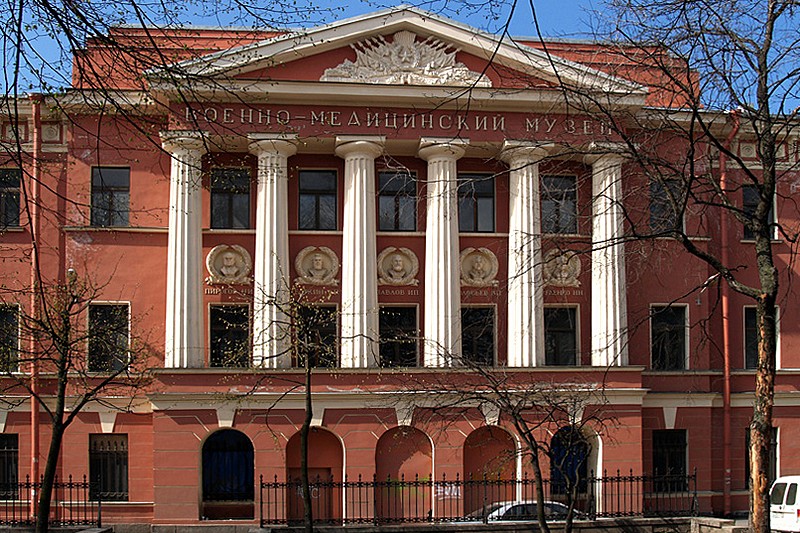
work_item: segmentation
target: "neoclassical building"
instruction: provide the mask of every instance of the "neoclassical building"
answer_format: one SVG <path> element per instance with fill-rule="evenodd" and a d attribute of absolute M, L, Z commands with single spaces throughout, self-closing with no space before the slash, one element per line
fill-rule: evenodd
<path fill-rule="evenodd" d="M 591 104 L 593 98 L 626 117 L 680 104 L 662 84 L 656 68 L 611 63 L 599 44 L 552 42 L 546 55 L 538 42 L 508 40 L 405 6 L 294 33 L 198 29 L 158 31 L 157 39 L 174 65 L 146 65 L 141 28 L 114 29 L 117 40 L 136 45 L 127 63 L 96 40 L 77 56 L 73 89 L 63 97 L 33 97 L 20 103 L 17 122 L 5 119 L 1 135 L 10 154 L 15 133 L 23 140 L 23 161 L 9 157 L 0 170 L 2 286 L 31 283 L 26 261 L 36 233 L 44 280 L 65 281 L 69 270 L 100 288 L 86 312 L 87 329 L 111 324 L 128 332 L 118 351 L 87 343 L 86 370 L 99 376 L 124 364 L 133 339 L 147 339 L 150 382 L 131 398 L 110 397 L 86 407 L 67 432 L 59 473 L 92 476 L 112 501 L 103 506 L 107 522 L 193 523 L 208 519 L 256 519 L 257 479 L 295 479 L 299 470 L 299 430 L 305 416 L 304 366 L 313 366 L 312 473 L 333 478 L 515 476 L 530 474 L 522 444 L 506 414 L 467 395 L 447 414 L 437 392 L 471 392 L 482 373 L 504 374 L 509 395 L 543 387 L 585 387 L 589 399 L 573 416 L 602 411 L 604 423 L 582 425 L 587 470 L 643 474 L 696 472 L 700 511 L 724 515 L 748 508 L 746 429 L 752 412 L 755 318 L 751 302 L 730 294 L 729 342 L 723 343 L 719 291 L 708 283 L 714 273 L 670 238 L 628 239 L 638 224 L 651 233 L 680 222 L 699 245 L 713 250 L 721 240 L 719 224 L 690 211 L 677 222 L 664 195 L 632 164 L 626 145 Z M 781 321 L 775 417 L 775 473 L 786 474 L 800 470 L 798 326 L 790 319 Z M 5 481 L 26 476 L 32 457 L 31 402 L 22 401 L 0 414 Z M 235 448 L 248 473 L 229 493 L 214 482 L 227 474 L 214 457 Z M 25 305 L 5 296 L 0 308 L 6 349 L 21 341 L 11 334 Z M 726 245 L 746 268 L 752 244 L 742 228 L 731 228 Z M 744 130 L 730 133 L 732 150 L 755 164 L 754 142 Z M 775 239 L 776 256 L 788 279 L 796 268 L 790 244 Z M 780 166 L 799 164 L 798 139 L 785 139 Z M 781 316 L 794 317 L 799 302 L 789 283 L 781 301 Z M 782 224 L 798 224 L 797 207 L 778 202 L 775 213 Z M 544 442 L 558 442 L 559 424 L 540 424 L 537 431 Z M 39 210 L 18 209 L 28 190 L 36 194 Z M 98 476 L 104 460 L 117 464 L 114 475 Z M 347 513 L 347 503 L 330 501 L 335 517 Z M 794 186 L 787 180 L 778 197 L 790 197 Z M 725 138 L 732 126 L 721 119 L 718 134 Z M 719 172 L 719 161 L 711 156 L 708 172 Z M 125 69 L 138 61 L 140 78 Z M 512 458 L 499 466 L 492 460 L 505 454 Z M 743 187 L 742 208 L 752 200 Z"/>

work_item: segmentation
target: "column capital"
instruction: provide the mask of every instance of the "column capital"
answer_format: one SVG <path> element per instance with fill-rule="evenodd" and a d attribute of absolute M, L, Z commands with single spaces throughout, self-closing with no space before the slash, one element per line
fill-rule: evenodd
<path fill-rule="evenodd" d="M 265 152 L 271 152 L 288 157 L 296 154 L 297 150 L 296 142 L 298 138 L 296 134 L 253 133 L 248 135 L 249 144 L 248 148 L 249 152 L 257 156 Z"/>
<path fill-rule="evenodd" d="M 383 153 L 384 145 L 386 140 L 385 136 L 336 136 L 336 142 L 335 153 L 338 157 L 345 158 L 357 155 L 363 155 L 374 159 Z"/>
<path fill-rule="evenodd" d="M 420 141 L 418 152 L 419 157 L 426 161 L 430 162 L 435 159 L 442 158 L 452 160 L 459 160 L 465 153 L 465 147 L 469 145 L 469 139 L 438 138 L 428 137 L 422 137 Z"/>
<path fill-rule="evenodd" d="M 206 152 L 206 142 L 208 137 L 208 133 L 204 131 L 164 131 L 160 133 L 163 149 L 171 153 L 181 150 L 199 151 L 202 153 Z"/>
<path fill-rule="evenodd" d="M 587 152 L 583 159 L 586 164 L 594 166 L 596 165 L 606 167 L 608 166 L 619 165 L 629 156 L 629 152 L 625 143 L 615 143 L 609 142 L 605 143 L 593 142 L 587 146 Z"/>
<path fill-rule="evenodd" d="M 549 155 L 555 147 L 554 143 L 548 142 L 544 143 L 538 142 L 510 140 L 506 140 L 503 144 L 500 155 L 500 159 L 504 162 L 512 166 L 520 166 L 512 164 L 513 162 L 523 160 L 524 163 L 537 163 Z"/>

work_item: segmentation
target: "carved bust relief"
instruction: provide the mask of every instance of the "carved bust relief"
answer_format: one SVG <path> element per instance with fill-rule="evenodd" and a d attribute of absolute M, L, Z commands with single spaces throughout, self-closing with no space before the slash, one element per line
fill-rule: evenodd
<path fill-rule="evenodd" d="M 495 286 L 499 285 L 496 279 L 499 267 L 497 258 L 493 252 L 486 248 L 467 248 L 461 252 L 460 260 L 461 268 L 461 284 L 465 286 L 482 287 Z"/>
<path fill-rule="evenodd" d="M 543 263 L 543 276 L 545 285 L 561 287 L 580 287 L 579 277 L 581 272 L 581 263 L 579 255 L 573 251 L 564 251 L 557 249 L 552 249 L 545 255 Z"/>
<path fill-rule="evenodd" d="M 418 42 L 416 34 L 408 31 L 399 31 L 394 34 L 389 42 L 385 36 L 377 35 L 351 45 L 357 54 L 355 62 L 346 60 L 338 66 L 325 71 L 320 81 L 369 83 L 374 84 L 440 85 L 491 87 L 491 81 L 481 73 L 472 71 L 462 63 L 456 61 L 456 53 L 460 50 L 433 37 Z"/>
<path fill-rule="evenodd" d="M 339 271 L 339 260 L 335 253 L 328 247 L 320 247 L 310 246 L 301 250 L 295 258 L 295 268 L 299 276 L 295 278 L 295 282 L 315 285 L 338 285 L 338 281 L 336 277 Z"/>
<path fill-rule="evenodd" d="M 206 266 L 210 276 L 205 280 L 209 284 L 245 284 L 251 282 L 250 274 L 252 269 L 252 261 L 250 256 L 246 249 L 238 245 L 226 245 L 222 244 L 215 247 L 209 252 L 206 258 Z"/>
<path fill-rule="evenodd" d="M 419 281 L 416 277 L 419 270 L 419 262 L 417 257 L 414 252 L 407 248 L 388 247 L 381 252 L 378 257 L 378 284 L 400 286 L 418 285 Z"/>

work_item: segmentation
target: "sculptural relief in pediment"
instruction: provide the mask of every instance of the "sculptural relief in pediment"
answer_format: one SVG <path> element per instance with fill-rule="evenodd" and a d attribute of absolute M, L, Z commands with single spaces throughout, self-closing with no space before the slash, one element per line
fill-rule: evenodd
<path fill-rule="evenodd" d="M 426 85 L 467 86 L 490 87 L 492 82 L 481 73 L 472 71 L 464 64 L 456 61 L 456 55 L 459 49 L 433 37 L 420 41 L 417 35 L 408 31 L 400 31 L 394 34 L 391 41 L 380 35 L 370 37 L 351 45 L 356 54 L 356 61 L 346 60 L 338 66 L 326 70 L 320 80 L 330 82 L 350 82 L 380 84 Z"/>

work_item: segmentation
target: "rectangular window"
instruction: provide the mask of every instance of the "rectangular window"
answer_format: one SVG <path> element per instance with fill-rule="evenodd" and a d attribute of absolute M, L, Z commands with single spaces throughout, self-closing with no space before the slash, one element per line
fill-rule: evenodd
<path fill-rule="evenodd" d="M 129 203 L 130 169 L 117 167 L 94 167 L 92 171 L 92 192 L 91 225 L 103 227 L 123 227 L 129 225 Z"/>
<path fill-rule="evenodd" d="M 459 225 L 459 232 L 495 232 L 495 181 L 493 176 L 474 174 L 459 174 L 458 179 Z"/>
<path fill-rule="evenodd" d="M 337 172 L 333 170 L 300 170 L 299 175 L 299 220 L 298 227 L 302 230 L 335 230 L 337 226 Z"/>
<path fill-rule="evenodd" d="M 417 350 L 418 336 L 417 325 L 417 311 L 415 307 L 386 307 L 380 309 L 379 323 L 380 345 L 379 351 L 380 355 L 380 363 L 382 367 L 412 367 L 417 366 L 418 355 Z"/>
<path fill-rule="evenodd" d="M 746 216 L 752 216 L 756 210 L 761 198 L 757 185 L 744 185 L 742 188 L 743 199 L 742 208 Z M 746 225 L 743 227 L 743 239 L 754 239 L 755 235 L 752 229 Z M 771 223 L 775 223 L 774 212 L 774 201 L 773 204 L 768 215 L 768 219 Z M 769 234 L 773 239 L 775 228 L 773 227 Z"/>
<path fill-rule="evenodd" d="M 469 364 L 484 366 L 494 366 L 495 348 L 495 307 L 462 307 L 461 311 L 462 331 L 462 354 L 465 361 Z"/>
<path fill-rule="evenodd" d="M 777 478 L 778 436 L 778 428 L 772 427 L 771 437 L 769 445 L 768 472 L 768 484 L 770 484 Z M 745 488 L 750 488 L 750 452 L 749 454 L 751 440 L 750 431 L 750 427 L 745 427 L 745 484 Z"/>
<path fill-rule="evenodd" d="M 17 371 L 18 367 L 19 343 L 19 309 L 16 305 L 0 304 L 0 373 Z"/>
<path fill-rule="evenodd" d="M 407 171 L 383 171 L 378 174 L 379 231 L 416 231 L 417 186 L 415 176 Z"/>
<path fill-rule="evenodd" d="M 21 170 L 17 169 L 4 168 L 0 170 L 0 228 L 18 227 L 20 219 L 20 192 Z"/>
<path fill-rule="evenodd" d="M 118 372 L 124 369 L 129 360 L 129 304 L 90 304 L 89 309 L 88 368 L 89 372 Z"/>
<path fill-rule="evenodd" d="M 0 434 L 0 499 L 5 500 L 13 500 L 18 498 L 18 453 L 19 447 L 17 434 L 5 434 Z"/>
<path fill-rule="evenodd" d="M 673 231 L 682 229 L 681 205 L 682 199 L 681 181 L 673 179 L 650 181 L 650 229 L 653 234 L 668 234 Z"/>
<path fill-rule="evenodd" d="M 105 501 L 128 501 L 128 434 L 89 434 L 89 460 L 90 498 L 94 500 L 99 499 Z"/>
<path fill-rule="evenodd" d="M 756 319 L 756 307 L 744 307 L 744 369 L 756 369 L 758 360 L 758 331 Z"/>
<path fill-rule="evenodd" d="M 210 367 L 248 367 L 250 360 L 250 310 L 248 305 L 211 305 L 210 310 Z"/>
<path fill-rule="evenodd" d="M 310 305 L 299 308 L 298 315 L 295 321 L 296 336 L 298 343 L 298 367 L 305 367 L 305 359 L 309 357 L 309 364 L 313 367 L 334 368 L 338 366 L 338 350 L 337 339 L 338 335 L 337 318 L 337 310 L 335 306 L 327 305 Z"/>
<path fill-rule="evenodd" d="M 651 311 L 651 367 L 655 370 L 682 370 L 686 368 L 686 350 L 687 346 L 686 339 L 686 306 L 652 306 Z"/>
<path fill-rule="evenodd" d="M 653 430 L 652 436 L 654 488 L 658 492 L 676 492 L 688 490 L 687 469 L 687 431 L 680 429 L 672 429 L 670 430 Z"/>
<path fill-rule="evenodd" d="M 250 227 L 250 170 L 242 168 L 216 168 L 211 171 L 211 228 L 220 229 L 238 229 Z"/>
<path fill-rule="evenodd" d="M 577 364 L 577 309 L 573 307 L 552 307 L 544 309 L 545 341 L 545 364 L 551 366 L 573 366 Z"/>
<path fill-rule="evenodd" d="M 549 234 L 577 234 L 577 189 L 575 176 L 542 176 L 541 181 L 541 204 L 542 232 Z"/>

